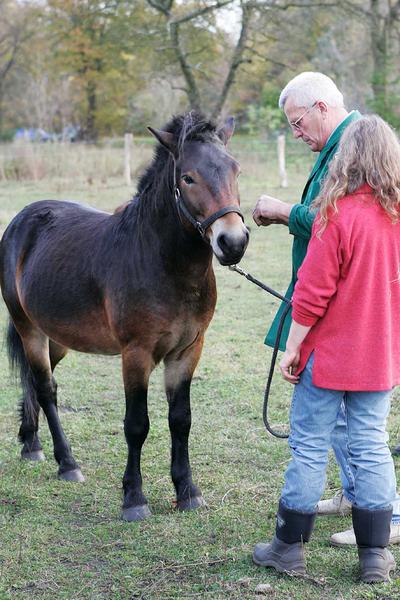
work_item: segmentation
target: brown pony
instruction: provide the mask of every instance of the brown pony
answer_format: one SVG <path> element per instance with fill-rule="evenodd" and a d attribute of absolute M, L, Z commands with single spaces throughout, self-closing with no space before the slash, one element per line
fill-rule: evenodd
<path fill-rule="evenodd" d="M 166 394 L 169 404 L 169 423 L 172 442 L 171 472 L 180 511 L 203 505 L 201 491 L 193 484 L 189 460 L 188 439 L 191 422 L 190 387 L 193 373 L 201 354 L 204 334 L 213 315 L 216 299 L 216 289 L 212 263 L 213 252 L 222 265 L 238 263 L 248 244 L 248 233 L 240 213 L 237 180 L 239 165 L 226 150 L 226 144 L 233 132 L 233 119 L 219 129 L 194 112 L 174 118 L 162 131 L 151 130 L 159 142 L 152 162 L 139 182 L 137 195 L 120 211 L 110 214 L 71 202 L 39 201 L 27 206 L 12 221 L 5 232 L 0 247 L 0 270 L 2 293 L 9 311 L 8 350 L 13 365 L 19 367 L 23 391 L 19 436 L 22 443 L 22 457 L 35 460 L 44 458 L 38 434 L 38 419 L 40 407 L 45 412 L 52 437 L 59 478 L 71 481 L 83 481 L 83 476 L 73 456 L 58 416 L 56 386 L 52 371 L 69 349 L 85 352 L 122 355 L 126 408 L 124 428 L 128 449 L 128 457 L 123 482 L 124 491 L 123 518 L 129 521 L 142 520 L 151 514 L 142 490 L 140 463 L 141 450 L 149 429 L 147 394 L 149 376 L 157 363 L 164 361 Z"/>

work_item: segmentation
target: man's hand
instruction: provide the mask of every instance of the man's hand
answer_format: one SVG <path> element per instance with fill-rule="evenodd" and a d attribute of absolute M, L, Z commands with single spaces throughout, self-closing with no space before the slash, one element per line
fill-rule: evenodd
<path fill-rule="evenodd" d="M 293 384 L 298 383 L 299 377 L 295 375 L 295 373 L 298 367 L 300 359 L 300 349 L 294 350 L 290 350 L 286 349 L 279 364 L 282 376 L 285 380 Z"/>
<path fill-rule="evenodd" d="M 292 205 L 267 195 L 262 195 L 258 200 L 253 211 L 253 218 L 256 224 L 266 226 L 273 224 L 288 224 L 289 217 Z"/>

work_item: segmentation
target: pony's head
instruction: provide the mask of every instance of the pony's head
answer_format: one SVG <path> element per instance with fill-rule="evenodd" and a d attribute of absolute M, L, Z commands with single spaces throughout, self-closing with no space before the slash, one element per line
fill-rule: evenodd
<path fill-rule="evenodd" d="M 234 131 L 234 119 L 229 117 L 219 129 L 199 113 L 192 112 L 175 118 L 161 130 L 148 128 L 168 153 L 171 160 L 173 194 L 176 200 L 178 211 L 185 227 L 196 235 L 200 233 L 211 246 L 214 253 L 222 265 L 234 264 L 240 261 L 248 244 L 249 235 L 239 208 L 238 176 L 240 172 L 239 163 L 228 153 L 226 146 Z"/>

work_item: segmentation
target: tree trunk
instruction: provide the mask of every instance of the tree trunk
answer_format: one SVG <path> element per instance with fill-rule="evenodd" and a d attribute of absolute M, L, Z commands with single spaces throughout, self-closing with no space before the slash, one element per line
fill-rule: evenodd
<path fill-rule="evenodd" d="M 374 108 L 379 110 L 384 116 L 387 109 L 387 87 L 388 65 L 388 41 L 390 25 L 390 21 L 379 12 L 379 0 L 371 0 L 371 50 L 373 65 L 372 79 L 371 83 L 374 97 Z"/>
<path fill-rule="evenodd" d="M 188 62 L 186 54 L 181 42 L 180 33 L 180 26 L 187 22 L 192 21 L 208 13 L 233 3 L 233 0 L 215 0 L 214 4 L 207 6 L 202 6 L 195 8 L 184 15 L 174 14 L 173 10 L 174 0 L 147 0 L 149 5 L 163 15 L 166 20 L 168 29 L 168 34 L 176 59 L 185 82 L 185 92 L 188 97 L 190 107 L 195 110 L 202 111 L 202 105 L 199 91 L 197 83 L 193 73 L 192 65 Z M 242 62 L 241 58 L 247 36 L 247 31 L 248 21 L 242 27 L 242 33 L 239 41 L 234 53 L 228 75 L 225 81 L 220 97 L 212 114 L 219 114 L 234 80 L 235 74 L 237 69 Z M 245 6 L 242 13 L 245 14 Z"/>
<path fill-rule="evenodd" d="M 169 25 L 170 36 L 173 48 L 183 76 L 185 80 L 186 86 L 185 90 L 188 97 L 191 109 L 199 111 L 201 110 L 201 104 L 199 91 L 190 66 L 186 59 L 182 48 L 180 44 L 179 31 L 179 24 L 172 21 Z"/>
<path fill-rule="evenodd" d="M 85 137 L 86 141 L 96 141 L 98 134 L 96 127 L 96 119 L 97 97 L 97 88 L 95 83 L 93 80 L 89 80 L 86 87 L 87 107 L 87 112 L 85 132 Z"/>
<path fill-rule="evenodd" d="M 243 55 L 248 36 L 251 12 L 251 10 L 246 5 L 242 5 L 242 13 L 241 32 L 232 57 L 228 73 L 219 97 L 213 110 L 212 115 L 213 118 L 219 118 L 231 88 L 235 80 L 237 70 L 243 62 Z"/>

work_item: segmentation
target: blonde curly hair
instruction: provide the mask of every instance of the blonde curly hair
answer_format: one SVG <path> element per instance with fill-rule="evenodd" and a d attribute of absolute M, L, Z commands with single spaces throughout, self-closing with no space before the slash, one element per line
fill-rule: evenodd
<path fill-rule="evenodd" d="M 353 122 L 346 129 L 341 138 L 337 153 L 331 161 L 329 167 L 328 174 L 322 186 L 319 194 L 312 204 L 311 209 L 319 211 L 318 221 L 320 225 L 317 235 L 320 236 L 326 227 L 330 215 L 338 212 L 338 202 L 343 197 L 354 192 L 367 182 L 375 193 L 376 199 L 395 223 L 400 217 L 400 143 L 395 133 L 389 125 L 377 115 L 369 115 Z"/>

